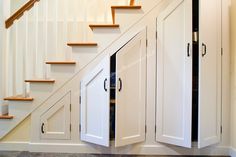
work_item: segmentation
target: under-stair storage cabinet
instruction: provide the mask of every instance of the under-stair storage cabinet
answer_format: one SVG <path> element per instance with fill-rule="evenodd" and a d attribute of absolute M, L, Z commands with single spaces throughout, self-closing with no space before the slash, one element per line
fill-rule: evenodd
<path fill-rule="evenodd" d="M 49 139 L 62 140 L 69 140 L 71 137 L 71 129 L 70 131 L 71 125 L 71 96 L 70 92 L 64 96 L 50 108 L 45 112 L 41 115 L 40 119 L 41 125 L 40 130 L 41 128 L 41 139 L 45 139 L 45 140 Z"/>
<path fill-rule="evenodd" d="M 111 138 L 114 137 L 116 147 L 118 147 L 140 142 L 145 141 L 145 112 L 146 100 L 145 102 L 146 94 L 146 30 L 139 33 L 134 37 L 117 52 L 111 57 L 107 56 L 91 71 L 82 79 L 81 84 L 81 140 L 87 142 L 109 147 Z M 111 72 L 113 75 L 115 71 L 115 82 L 111 83 Z M 114 131 L 110 131 L 110 126 L 114 125 Z M 114 114 L 113 114 L 109 111 L 114 111 Z M 110 117 L 114 115 L 114 119 Z M 110 96 L 115 95 L 115 97 Z"/>
<path fill-rule="evenodd" d="M 157 18 L 157 31 L 158 35 L 157 44 L 157 87 L 156 128 L 157 126 L 156 141 L 190 148 L 193 141 L 198 142 L 198 147 L 201 148 L 220 142 L 221 132 L 221 44 L 221 0 L 176 0 Z M 197 133 L 196 139 L 192 141 L 192 136 Z M 193 105 L 197 105 L 197 109 L 193 107 Z"/>

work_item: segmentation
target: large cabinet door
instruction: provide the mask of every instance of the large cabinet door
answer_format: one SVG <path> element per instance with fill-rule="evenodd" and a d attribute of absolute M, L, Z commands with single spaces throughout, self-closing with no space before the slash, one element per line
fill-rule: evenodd
<path fill-rule="evenodd" d="M 109 146 L 109 114 L 110 106 L 109 108 L 110 102 L 110 57 L 106 56 L 89 74 L 84 77 L 81 83 L 81 140 L 84 141 L 105 146 Z"/>
<path fill-rule="evenodd" d="M 116 93 L 116 125 L 115 130 L 116 128 L 115 139 L 115 146 L 118 147 L 136 143 L 139 142 L 145 141 L 145 123 L 146 85 L 146 29 L 137 35 L 118 52 L 117 51 L 116 66 L 117 70 L 116 81 L 117 86 Z"/>
<path fill-rule="evenodd" d="M 199 34 L 200 42 L 199 40 L 200 47 L 199 62 L 200 60 L 199 79 L 199 140 L 199 148 L 205 147 L 216 143 L 220 142 L 220 138 L 221 114 L 221 0 L 200 0 L 200 5 L 199 9 L 200 17 L 200 23 Z"/>
<path fill-rule="evenodd" d="M 157 97 L 156 120 L 157 131 L 156 136 L 156 141 L 186 147 L 191 147 L 191 136 L 192 102 L 192 56 L 191 52 L 192 36 L 192 0 L 177 0 L 168 6 L 168 8 L 158 17 L 157 24 L 158 37 L 157 46 Z"/>
<path fill-rule="evenodd" d="M 42 115 L 40 119 L 41 119 L 41 139 L 54 139 L 56 140 L 63 139 L 65 140 L 70 139 L 70 131 L 71 113 L 70 109 L 71 101 L 70 93 L 68 93 L 63 97 L 56 103 L 47 111 L 43 114 Z"/>

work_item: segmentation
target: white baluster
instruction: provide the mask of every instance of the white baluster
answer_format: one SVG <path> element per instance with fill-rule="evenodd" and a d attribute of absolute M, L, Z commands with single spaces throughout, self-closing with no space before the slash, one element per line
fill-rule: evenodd
<path fill-rule="evenodd" d="M 44 25 L 45 39 L 45 43 L 44 45 L 45 47 L 43 55 L 44 61 L 47 61 L 48 46 L 47 41 L 48 43 L 48 1 L 46 0 L 42 1 L 44 2 L 44 14 L 45 12 L 44 17 Z M 47 66 L 48 65 L 44 64 L 44 69 L 43 67 L 44 71 L 44 77 L 46 80 L 47 76 Z"/>
<path fill-rule="evenodd" d="M 29 96 L 26 94 L 28 93 L 27 91 L 28 87 L 27 89 L 27 83 L 24 82 L 25 79 L 26 81 L 27 75 L 27 65 L 28 57 L 27 59 L 28 54 L 27 56 L 28 52 L 28 12 L 27 12 L 24 14 L 25 18 L 25 48 L 23 52 L 23 90 L 24 94 L 23 92 L 24 97 L 25 97 Z"/>

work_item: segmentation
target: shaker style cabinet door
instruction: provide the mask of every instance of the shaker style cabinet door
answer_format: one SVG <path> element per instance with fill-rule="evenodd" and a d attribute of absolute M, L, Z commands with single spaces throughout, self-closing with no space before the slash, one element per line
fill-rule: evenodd
<path fill-rule="evenodd" d="M 70 133 L 71 114 L 70 108 L 71 100 L 71 96 L 70 92 L 69 92 L 56 103 L 47 111 L 43 114 L 42 115 L 40 119 L 41 119 L 41 139 L 51 139 L 60 140 L 58 139 L 65 140 L 70 139 L 71 131 Z"/>
<path fill-rule="evenodd" d="M 106 56 L 89 74 L 84 77 L 81 83 L 81 140 L 84 141 L 104 146 L 109 146 L 109 127 L 110 121 L 109 123 L 110 103 L 110 56 Z"/>
<path fill-rule="evenodd" d="M 168 6 L 168 8 L 157 18 L 157 30 L 158 34 L 157 45 L 157 95 L 156 99 L 157 103 L 156 112 L 156 124 L 157 128 L 156 139 L 159 142 L 185 147 L 191 147 L 192 102 L 192 55 L 191 51 L 192 45 L 192 0 L 177 0 Z"/>
<path fill-rule="evenodd" d="M 115 146 L 118 147 L 145 141 L 145 123 L 146 101 L 146 30 L 144 30 L 138 34 L 131 40 L 117 53 L 116 62 L 116 68 L 117 72 L 116 77 L 116 105 L 115 134 Z"/>
<path fill-rule="evenodd" d="M 200 0 L 199 11 L 200 16 L 199 19 L 200 22 L 199 27 L 199 51 L 200 49 L 199 58 L 199 119 L 199 134 L 198 140 L 199 144 L 199 148 L 205 147 L 216 143 L 220 142 L 220 138 L 221 134 L 220 132 L 221 124 L 221 0 Z"/>

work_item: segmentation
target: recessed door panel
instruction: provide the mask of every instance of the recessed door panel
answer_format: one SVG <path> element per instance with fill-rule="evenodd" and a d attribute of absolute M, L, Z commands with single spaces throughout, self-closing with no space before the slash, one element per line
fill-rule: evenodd
<path fill-rule="evenodd" d="M 192 112 L 192 55 L 191 51 L 192 39 L 192 0 L 178 0 L 170 4 L 166 10 L 158 17 L 157 24 L 158 39 L 157 40 L 157 93 L 156 124 L 157 128 L 156 141 L 185 147 L 191 147 L 191 134 Z"/>
<path fill-rule="evenodd" d="M 130 41 L 118 52 L 117 51 L 116 64 L 117 69 L 116 82 L 117 86 L 116 91 L 116 121 L 115 146 L 118 147 L 136 143 L 141 142 L 145 140 L 145 125 L 146 87 L 146 29 L 137 35 Z"/>
<path fill-rule="evenodd" d="M 106 56 L 90 73 L 85 76 L 81 82 L 81 140 L 84 141 L 104 146 L 109 146 L 109 124 L 110 96 L 110 56 Z"/>

